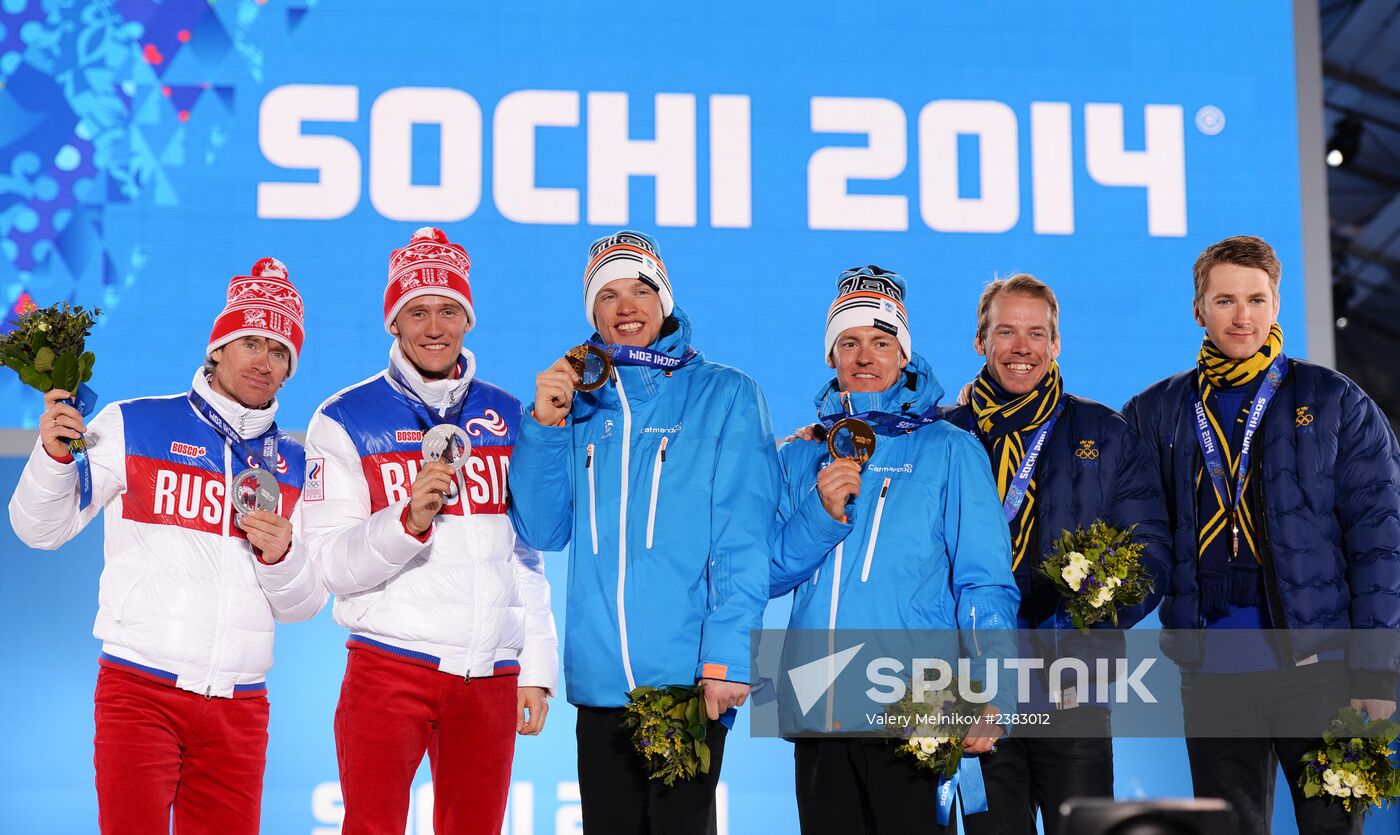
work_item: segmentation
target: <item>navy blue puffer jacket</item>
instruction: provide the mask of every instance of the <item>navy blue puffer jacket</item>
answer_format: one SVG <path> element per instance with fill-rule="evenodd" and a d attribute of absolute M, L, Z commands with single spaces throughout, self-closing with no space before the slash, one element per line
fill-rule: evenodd
<path fill-rule="evenodd" d="M 1147 451 L 1121 416 L 1105 405 L 1065 393 L 1065 409 L 1053 429 L 1035 469 L 1035 496 L 1036 530 L 1041 552 L 1025 556 L 1030 570 L 1017 572 L 1023 628 L 1035 628 L 1052 615 L 1059 596 L 1050 580 L 1035 570 L 1060 532 L 1088 526 L 1098 518 L 1120 529 L 1136 525 L 1135 538 L 1144 545 L 1143 564 L 1154 578 L 1154 592 L 1140 604 L 1119 612 L 1119 628 L 1127 628 L 1138 622 L 1156 606 L 1164 587 L 1170 563 L 1170 542 L 1165 505 L 1159 484 L 1142 464 Z M 960 406 L 947 412 L 945 419 L 975 434 L 975 416 L 970 406 Z"/>
<path fill-rule="evenodd" d="M 1379 698 L 1376 682 L 1389 680 L 1400 668 L 1395 631 L 1400 625 L 1400 449 L 1388 423 L 1374 402 L 1353 382 L 1337 372 L 1306 362 L 1290 359 L 1289 371 L 1262 420 L 1251 466 L 1259 468 L 1251 501 L 1264 509 L 1259 535 L 1266 582 L 1266 602 L 1272 623 L 1287 630 L 1286 650 L 1295 661 L 1332 649 L 1345 648 L 1355 697 Z M 1163 650 L 1188 668 L 1201 660 L 1201 619 L 1197 581 L 1197 475 L 1202 465 L 1192 409 L 1197 395 L 1194 369 L 1160 381 L 1132 399 L 1122 412 L 1152 450 L 1146 461 L 1165 489 L 1173 536 L 1173 564 L 1160 615 L 1164 627 Z M 1371 691 L 1363 697 L 1357 687 Z"/>

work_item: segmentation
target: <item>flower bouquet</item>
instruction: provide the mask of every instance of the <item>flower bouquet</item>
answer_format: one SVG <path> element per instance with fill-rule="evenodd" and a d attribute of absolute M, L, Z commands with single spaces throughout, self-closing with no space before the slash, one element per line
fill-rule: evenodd
<path fill-rule="evenodd" d="M 1400 733 L 1400 726 L 1388 720 L 1365 721 L 1355 708 L 1347 707 L 1342 709 L 1323 735 L 1323 744 L 1303 756 L 1305 767 L 1297 782 L 1307 798 L 1326 796 L 1355 817 L 1362 817 L 1400 798 L 1400 771 L 1394 762 L 1395 754 L 1391 747 Z"/>
<path fill-rule="evenodd" d="M 5 364 L 18 374 L 22 382 L 44 393 L 57 388 L 76 393 L 80 384 L 90 379 L 95 358 L 94 354 L 85 350 L 85 340 L 101 311 L 97 309 L 87 313 L 81 306 L 72 307 L 66 302 L 38 310 L 32 303 L 14 322 L 15 328 L 0 338 L 0 356 Z"/>
<path fill-rule="evenodd" d="M 96 356 L 85 348 L 85 341 L 101 310 L 96 308 L 89 312 L 64 302 L 41 309 L 30 303 L 14 322 L 14 328 L 0 337 L 0 361 L 18 374 L 22 382 L 46 394 L 55 389 L 65 390 L 73 396 L 72 403 L 84 417 L 91 412 L 96 402 L 96 395 L 84 384 L 91 378 Z M 68 447 L 77 465 L 79 475 L 80 507 L 87 508 L 91 498 L 91 476 L 85 440 L 81 436 L 68 440 Z"/>
<path fill-rule="evenodd" d="M 1141 603 L 1154 587 L 1150 574 L 1142 565 L 1143 545 L 1132 540 L 1133 527 L 1121 530 L 1096 519 L 1089 527 L 1062 532 L 1053 545 L 1051 553 L 1038 569 L 1054 583 L 1066 601 L 1066 609 L 1073 625 L 1087 634 L 1090 625 L 1107 620 L 1118 625 L 1118 609 Z"/>
<path fill-rule="evenodd" d="M 950 684 L 945 689 L 926 695 L 922 701 L 915 701 L 912 687 L 907 688 L 905 696 L 885 711 L 893 719 L 884 725 L 898 740 L 897 751 L 913 757 L 918 768 L 932 771 L 942 779 L 951 778 L 957 773 L 963 756 L 962 744 L 975 718 L 982 715 L 983 707 L 967 701 L 959 695 L 955 685 Z"/>
<path fill-rule="evenodd" d="M 623 726 L 631 730 L 634 747 L 644 757 L 650 773 L 650 779 L 661 780 L 669 787 L 680 781 L 692 780 L 699 773 L 709 774 L 711 752 L 705 741 L 709 722 L 702 691 L 699 686 L 672 685 L 663 687 L 640 686 L 628 694 L 629 702 L 623 717 Z"/>

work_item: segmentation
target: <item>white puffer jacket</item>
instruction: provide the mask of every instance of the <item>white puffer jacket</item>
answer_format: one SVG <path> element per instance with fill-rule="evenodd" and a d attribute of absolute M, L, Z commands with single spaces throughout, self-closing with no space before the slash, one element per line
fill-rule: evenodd
<path fill-rule="evenodd" d="M 401 374 L 396 381 L 387 371 L 341 391 L 322 404 L 309 425 L 307 442 L 308 474 L 303 514 L 314 560 L 335 598 L 334 619 L 352 632 L 352 643 L 457 675 L 478 678 L 520 668 L 519 685 L 554 689 L 557 681 L 557 640 L 542 557 L 519 541 L 506 514 L 506 480 L 521 413 L 519 401 L 503 390 L 474 378 L 474 357 L 464 350 L 458 379 L 425 382 L 393 346 L 389 356 Z M 403 522 L 413 480 L 422 462 L 421 435 L 434 425 L 435 414 L 425 403 L 450 413 L 460 403 L 459 423 L 470 435 L 472 454 L 458 476 L 458 494 L 445 502 L 425 540 L 409 535 Z"/>
<path fill-rule="evenodd" d="M 304 468 L 302 447 L 282 432 L 278 438 L 280 513 L 292 519 L 295 539 L 285 559 L 272 566 L 261 564 L 233 517 L 228 484 L 247 464 L 194 408 L 186 394 L 117 402 L 106 407 L 89 423 L 86 435 L 92 471 L 92 502 L 80 513 L 77 465 L 52 459 L 37 442 L 9 505 L 11 525 L 30 547 L 55 550 L 74 537 L 104 508 L 104 561 L 94 635 L 103 641 L 104 661 L 194 692 L 223 698 L 260 689 L 273 662 L 273 621 L 299 621 L 315 616 L 328 598 L 300 536 L 299 504 Z M 252 411 L 212 391 L 199 370 L 193 386 L 244 438 L 256 438 L 270 427 L 277 407 Z"/>

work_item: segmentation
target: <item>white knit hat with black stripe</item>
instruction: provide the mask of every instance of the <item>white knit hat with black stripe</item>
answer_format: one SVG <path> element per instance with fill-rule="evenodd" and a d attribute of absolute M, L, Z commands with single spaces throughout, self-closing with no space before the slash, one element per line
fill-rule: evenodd
<path fill-rule="evenodd" d="M 674 299 L 666 270 L 659 256 L 659 247 L 654 238 L 643 233 L 630 230 L 620 230 L 612 234 L 598 239 L 590 246 L 590 259 L 584 274 L 585 309 L 588 322 L 595 328 L 594 306 L 597 295 L 608 283 L 621 279 L 638 279 L 649 285 L 657 292 L 661 302 L 663 316 L 670 316 L 674 307 Z"/>
<path fill-rule="evenodd" d="M 888 333 L 896 338 L 906 358 L 912 357 L 912 342 L 903 301 L 906 289 L 906 281 L 902 276 L 873 265 L 846 269 L 837 277 L 838 293 L 828 312 L 825 333 L 825 356 L 830 360 L 837 339 L 844 330 L 856 327 L 874 327 Z"/>

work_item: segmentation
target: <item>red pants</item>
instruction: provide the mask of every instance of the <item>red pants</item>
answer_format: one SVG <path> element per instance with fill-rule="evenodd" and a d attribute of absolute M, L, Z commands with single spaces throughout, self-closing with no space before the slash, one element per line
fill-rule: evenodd
<path fill-rule="evenodd" d="M 169 833 L 173 806 L 175 835 L 258 833 L 266 753 L 269 706 L 265 693 L 249 698 L 210 698 L 103 666 L 99 671 L 95 697 L 95 763 L 100 829 L 103 835 Z"/>
<path fill-rule="evenodd" d="M 434 788 L 434 831 L 439 835 L 500 833 L 505 812 L 515 740 L 518 676 L 466 679 L 362 649 L 351 648 L 335 717 L 335 735 L 345 813 L 342 835 L 403 835 L 408 816 L 412 781 L 426 749 L 429 757 Z"/>

